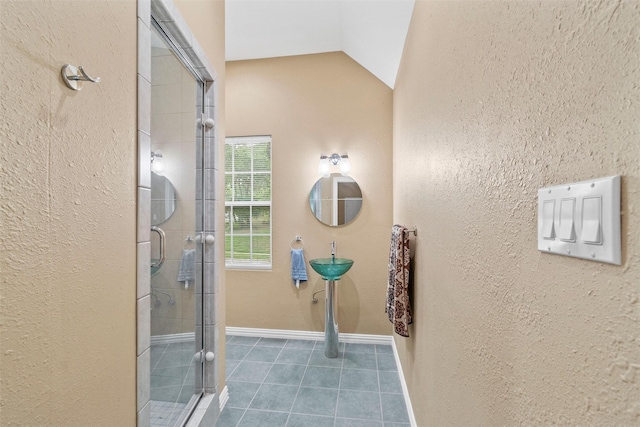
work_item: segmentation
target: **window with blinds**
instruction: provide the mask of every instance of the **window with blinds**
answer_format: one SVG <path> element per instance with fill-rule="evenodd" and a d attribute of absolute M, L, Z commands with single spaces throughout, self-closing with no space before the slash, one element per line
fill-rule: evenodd
<path fill-rule="evenodd" d="M 271 183 L 271 136 L 252 136 L 250 137 L 228 137 L 225 142 L 225 247 L 226 267 L 235 268 L 271 268 L 272 259 Z"/>

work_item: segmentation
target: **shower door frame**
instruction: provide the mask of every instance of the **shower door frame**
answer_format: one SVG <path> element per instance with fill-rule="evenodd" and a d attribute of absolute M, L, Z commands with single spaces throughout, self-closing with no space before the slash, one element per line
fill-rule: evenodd
<path fill-rule="evenodd" d="M 197 425 L 201 422 L 213 425 L 217 419 L 220 409 L 217 373 L 219 369 L 219 341 L 218 337 L 219 321 L 216 303 L 219 284 L 220 244 L 216 231 L 217 196 L 216 184 L 218 176 L 216 145 L 218 131 L 216 102 L 217 96 L 217 73 L 171 0 L 137 0 L 138 10 L 138 166 L 137 293 L 137 425 L 146 427 L 150 425 L 150 282 L 150 165 L 151 45 L 151 28 L 156 24 L 168 38 L 176 54 L 203 85 L 202 104 L 197 107 L 204 113 L 199 118 L 199 124 L 196 138 L 202 142 L 197 145 L 196 156 L 198 163 L 196 170 L 196 181 L 202 185 L 202 191 L 197 191 L 196 216 L 203 216 L 202 229 L 195 234 L 200 237 L 203 263 L 196 271 L 201 272 L 202 290 L 196 290 L 196 336 L 202 336 L 203 351 L 202 355 L 213 352 L 214 358 L 201 364 L 203 371 L 201 375 L 203 394 L 186 421 L 186 425 Z M 215 243 L 205 244 L 205 237 L 214 236 Z M 213 126 L 204 126 L 208 119 L 213 119 Z"/>

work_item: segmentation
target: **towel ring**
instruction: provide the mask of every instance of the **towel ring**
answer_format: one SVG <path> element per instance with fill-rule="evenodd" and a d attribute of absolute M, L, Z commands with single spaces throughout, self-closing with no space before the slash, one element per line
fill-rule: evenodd
<path fill-rule="evenodd" d="M 291 249 L 302 249 L 303 247 L 303 241 L 301 236 L 296 236 L 292 241 L 290 245 Z M 297 244 L 299 244 L 299 247 L 295 247 L 293 246 Z"/>

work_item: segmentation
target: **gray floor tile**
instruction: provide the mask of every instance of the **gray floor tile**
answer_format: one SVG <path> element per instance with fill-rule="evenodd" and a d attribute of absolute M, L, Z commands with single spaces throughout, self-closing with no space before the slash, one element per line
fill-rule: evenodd
<path fill-rule="evenodd" d="M 151 375 L 150 382 L 151 390 L 158 388 L 174 386 L 182 386 L 184 379 L 183 377 L 171 377 L 155 375 Z"/>
<path fill-rule="evenodd" d="M 162 355 L 159 361 L 155 364 L 154 369 L 165 368 L 169 367 L 182 366 L 186 366 L 190 365 L 193 359 L 195 352 L 171 351 L 166 350 Z"/>
<path fill-rule="evenodd" d="M 157 368 L 152 371 L 151 376 L 158 376 L 180 378 L 184 378 L 188 374 L 190 370 L 190 366 L 186 366 L 176 366 L 161 368 Z"/>
<path fill-rule="evenodd" d="M 315 344 L 314 350 L 318 350 L 323 352 L 324 353 L 326 347 L 324 341 L 316 341 L 316 346 Z M 338 342 L 338 350 L 341 355 L 343 354 L 345 350 L 346 344 L 342 342 Z"/>
<path fill-rule="evenodd" d="M 285 348 L 293 348 L 306 349 L 313 350 L 314 347 L 316 343 L 316 341 L 304 340 L 287 340 L 287 343 L 285 344 Z"/>
<path fill-rule="evenodd" d="M 265 346 L 281 348 L 285 345 L 287 341 L 286 339 L 270 338 L 260 338 L 260 339 L 256 345 L 259 346 Z"/>
<path fill-rule="evenodd" d="M 393 371 L 397 371 L 397 368 L 394 356 L 393 354 L 381 354 L 376 354 L 378 367 L 378 370 Z"/>
<path fill-rule="evenodd" d="M 346 343 L 345 348 L 345 352 L 357 352 L 374 353 L 376 352 L 375 345 L 373 344 L 362 344 Z"/>
<path fill-rule="evenodd" d="M 239 408 L 244 409 L 248 407 L 259 388 L 261 384 L 254 383 L 240 382 L 228 381 L 227 383 L 229 399 L 225 407 Z"/>
<path fill-rule="evenodd" d="M 377 370 L 376 358 L 376 354 L 370 353 L 347 352 L 344 356 L 344 361 L 343 368 L 352 369 L 362 369 Z"/>
<path fill-rule="evenodd" d="M 177 401 L 181 403 L 188 403 L 191 398 L 195 394 L 195 389 L 193 385 L 183 385 L 182 389 L 178 398 Z M 200 392 L 196 393 L 200 395 Z"/>
<path fill-rule="evenodd" d="M 226 344 L 228 344 L 232 343 L 232 342 L 235 338 L 235 336 L 227 335 L 226 334 L 225 339 Z"/>
<path fill-rule="evenodd" d="M 340 383 L 340 388 L 347 390 L 378 391 L 378 371 L 373 370 L 345 369 L 343 367 Z"/>
<path fill-rule="evenodd" d="M 182 386 L 178 385 L 179 386 L 161 387 L 151 387 L 150 392 L 150 398 L 151 400 L 167 402 L 176 402 L 179 398 Z"/>
<path fill-rule="evenodd" d="M 391 345 L 384 345 L 376 344 L 376 353 L 387 354 L 393 354 L 393 349 Z"/>
<path fill-rule="evenodd" d="M 195 382 L 196 367 L 195 364 L 191 364 L 188 369 L 186 373 L 185 383 L 194 384 Z"/>
<path fill-rule="evenodd" d="M 226 405 L 221 413 L 219 418 L 216 423 L 216 427 L 236 427 L 244 413 L 244 409 L 231 408 Z"/>
<path fill-rule="evenodd" d="M 320 388 L 300 387 L 299 391 L 293 406 L 292 413 L 331 416 L 335 416 L 337 396 L 338 390 Z"/>
<path fill-rule="evenodd" d="M 289 413 L 281 412 L 263 411 L 255 410 L 247 410 L 237 426 L 240 427 L 285 427 Z"/>
<path fill-rule="evenodd" d="M 288 422 L 286 427 L 334 427 L 334 417 L 318 416 L 310 415 L 290 414 Z"/>
<path fill-rule="evenodd" d="M 377 421 L 373 420 L 362 420 L 352 419 L 340 418 L 336 418 L 335 427 L 382 427 L 382 422 Z"/>
<path fill-rule="evenodd" d="M 252 346 L 256 344 L 260 339 L 261 338 L 255 337 L 235 336 L 233 340 L 233 345 L 241 345 Z"/>
<path fill-rule="evenodd" d="M 172 343 L 167 345 L 167 351 L 182 351 L 186 352 L 195 353 L 195 342 L 192 340 L 188 340 L 190 341 L 185 341 L 176 343 Z"/>
<path fill-rule="evenodd" d="M 408 415 L 404 399 L 402 394 L 394 394 L 380 393 L 380 399 L 382 404 L 383 416 L 383 420 L 386 422 L 399 422 L 404 423 L 409 422 Z"/>
<path fill-rule="evenodd" d="M 263 384 L 254 397 L 249 407 L 251 409 L 257 409 L 264 410 L 289 412 L 292 406 L 298 390 L 298 386 L 270 384 Z"/>
<path fill-rule="evenodd" d="M 264 382 L 267 383 L 287 385 L 300 385 L 302 379 L 307 366 L 297 365 L 279 364 L 275 363 L 272 367 L 267 376 Z"/>
<path fill-rule="evenodd" d="M 306 371 L 301 385 L 307 387 L 315 387 L 332 388 L 337 389 L 340 382 L 340 369 L 338 368 L 327 367 L 309 366 Z"/>
<path fill-rule="evenodd" d="M 149 417 L 146 421 L 150 421 L 151 426 L 172 426 L 176 424 L 180 418 L 186 406 L 185 404 L 172 402 L 161 402 L 152 400 L 149 404 Z"/>
<path fill-rule="evenodd" d="M 232 360 L 241 360 L 245 358 L 247 354 L 251 351 L 252 347 L 248 346 L 238 345 L 232 345 L 226 345 L 226 358 Z"/>
<path fill-rule="evenodd" d="M 251 350 L 246 356 L 244 360 L 247 361 L 270 362 L 275 362 L 275 361 L 280 353 L 281 349 L 276 347 L 266 347 L 254 346 Z"/>
<path fill-rule="evenodd" d="M 382 421 L 382 415 L 380 405 L 380 393 L 350 390 L 341 390 L 338 400 L 337 413 L 337 417 L 370 420 Z"/>
<path fill-rule="evenodd" d="M 402 393 L 402 388 L 398 372 L 396 371 L 378 371 L 378 375 L 379 381 L 380 392 L 387 393 Z"/>
<path fill-rule="evenodd" d="M 276 361 L 277 363 L 298 364 L 303 365 L 307 365 L 311 355 L 312 349 L 292 348 L 283 348 L 278 357 Z"/>
<path fill-rule="evenodd" d="M 317 366 L 336 367 L 341 367 L 343 359 L 342 360 L 343 352 L 336 358 L 327 358 L 324 354 L 324 349 L 315 349 L 312 353 L 309 361 L 309 365 Z"/>
<path fill-rule="evenodd" d="M 155 354 L 161 354 L 165 351 L 168 346 L 167 344 L 152 344 L 150 345 L 150 349 L 152 356 L 155 352 Z"/>
<path fill-rule="evenodd" d="M 273 364 L 271 363 L 248 361 L 242 361 L 237 367 L 234 372 L 230 377 L 229 380 L 234 381 L 242 381 L 262 383 L 266 377 Z"/>
<path fill-rule="evenodd" d="M 193 344 L 191 344 L 187 346 L 177 345 L 169 345 L 165 351 L 163 355 L 171 355 L 171 357 L 180 358 L 178 359 L 190 361 L 193 357 L 196 351 Z"/>
<path fill-rule="evenodd" d="M 150 349 L 150 365 L 151 369 L 153 369 L 161 358 L 167 346 L 165 345 L 152 345 Z"/>
<path fill-rule="evenodd" d="M 226 379 L 227 377 L 228 379 L 235 369 L 240 363 L 240 361 L 236 360 L 228 359 L 228 357 L 225 361 L 225 365 Z"/>
<path fill-rule="evenodd" d="M 255 426 L 260 427 L 389 427 L 409 427 L 409 419 L 393 351 L 391 345 L 340 343 L 340 356 L 332 359 L 324 356 L 324 342 L 316 341 L 227 336 L 227 359 L 226 366 L 229 400 L 217 424 L 221 427 Z M 187 376 L 193 376 L 192 351 L 187 348 L 165 346 L 156 346 L 151 358 L 165 378 L 178 378 L 180 373 L 187 372 Z M 179 387 L 165 386 L 157 388 L 155 396 L 171 401 L 190 397 L 193 390 L 193 384 L 183 385 L 180 393 Z M 156 381 L 171 381 L 156 374 Z"/>
<path fill-rule="evenodd" d="M 154 425 L 160 420 L 164 422 L 173 423 L 180 417 L 187 403 L 195 393 L 195 366 L 192 361 L 195 353 L 193 349 L 193 343 L 173 343 L 175 344 L 152 345 L 151 354 L 150 398 L 154 404 L 150 411 L 150 416 Z"/>

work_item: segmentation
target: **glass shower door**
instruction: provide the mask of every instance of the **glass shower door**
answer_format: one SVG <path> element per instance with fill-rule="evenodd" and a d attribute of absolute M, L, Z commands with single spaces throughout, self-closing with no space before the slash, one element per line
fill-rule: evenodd
<path fill-rule="evenodd" d="M 152 28 L 151 69 L 151 222 L 152 267 L 151 272 L 151 358 L 150 393 L 151 425 L 181 425 L 195 405 L 203 392 L 202 335 L 202 250 L 203 210 L 197 206 L 202 201 L 202 132 L 198 127 L 202 111 L 203 83 L 194 76 L 175 53 L 167 39 L 159 28 Z"/>

